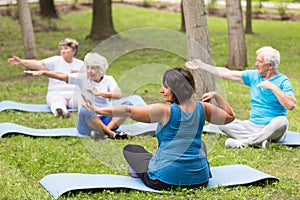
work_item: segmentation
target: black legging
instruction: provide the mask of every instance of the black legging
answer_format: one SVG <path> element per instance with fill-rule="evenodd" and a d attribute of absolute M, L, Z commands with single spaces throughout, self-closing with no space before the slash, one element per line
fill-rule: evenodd
<path fill-rule="evenodd" d="M 173 186 L 162 182 L 158 180 L 154 180 L 150 179 L 147 172 L 148 172 L 148 167 L 150 160 L 151 159 L 153 155 L 147 151 L 141 146 L 139 145 L 135 145 L 129 144 L 125 146 L 123 150 L 123 154 L 130 167 L 135 171 L 144 183 L 146 185 L 151 188 L 158 190 L 163 190 L 168 189 Z"/>
<path fill-rule="evenodd" d="M 147 151 L 141 146 L 139 145 L 135 145 L 129 144 L 125 146 L 123 150 L 123 154 L 126 160 L 129 165 L 138 175 L 144 183 L 146 185 L 151 188 L 158 190 L 165 190 L 170 189 L 178 186 L 168 184 L 160 181 L 158 180 L 154 180 L 150 179 L 147 172 L 148 172 L 148 168 L 150 160 L 151 159 L 153 155 Z M 207 182 L 203 184 L 194 185 L 180 186 L 181 187 L 193 188 L 205 185 L 207 184 Z"/>

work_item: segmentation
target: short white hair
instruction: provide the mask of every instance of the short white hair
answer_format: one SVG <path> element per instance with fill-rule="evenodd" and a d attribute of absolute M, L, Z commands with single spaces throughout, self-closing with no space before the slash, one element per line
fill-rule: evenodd
<path fill-rule="evenodd" d="M 264 57 L 264 62 L 267 63 L 271 63 L 272 61 L 273 65 L 273 68 L 277 69 L 280 63 L 280 55 L 279 51 L 269 46 L 265 46 L 260 48 L 256 51 L 257 56 L 258 54 L 262 54 Z"/>
<path fill-rule="evenodd" d="M 84 59 L 84 62 L 86 66 L 95 66 L 99 67 L 100 71 L 100 72 L 103 76 L 105 74 L 107 69 L 108 69 L 108 63 L 106 58 L 102 56 L 95 52 L 89 52 L 91 53 L 87 53 Z"/>

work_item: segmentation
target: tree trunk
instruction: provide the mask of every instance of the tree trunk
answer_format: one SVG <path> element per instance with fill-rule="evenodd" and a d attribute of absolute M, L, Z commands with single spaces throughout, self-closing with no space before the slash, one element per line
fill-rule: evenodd
<path fill-rule="evenodd" d="M 207 21 L 207 17 L 205 7 L 204 0 L 183 0 L 183 8 L 186 27 L 186 31 L 188 43 L 188 48 L 189 56 L 191 60 L 196 59 L 200 59 L 204 62 L 212 64 L 211 50 L 210 47 L 208 27 Z M 215 90 L 215 86 L 214 79 L 212 75 L 206 72 L 198 70 L 191 70 L 192 73 L 195 79 L 196 85 L 196 94 L 198 98 L 202 96 L 204 92 Z"/>
<path fill-rule="evenodd" d="M 182 0 L 181 1 L 180 5 L 181 11 L 181 29 L 179 29 L 183 32 L 186 32 L 185 20 L 184 15 L 183 8 L 183 4 Z"/>
<path fill-rule="evenodd" d="M 251 0 L 247 0 L 246 13 L 246 25 L 245 32 L 246 34 L 250 34 L 254 33 L 252 31 L 252 7 L 251 3 L 252 4 Z"/>
<path fill-rule="evenodd" d="M 18 6 L 20 23 L 21 27 L 23 41 L 25 57 L 27 59 L 35 59 L 37 58 L 36 47 L 34 36 L 30 11 L 27 0 L 18 0 L 17 2 Z"/>
<path fill-rule="evenodd" d="M 39 1 L 40 9 L 40 13 L 41 17 L 48 18 L 59 18 L 55 8 L 54 1 L 55 0 L 41 0 Z"/>
<path fill-rule="evenodd" d="M 243 26 L 243 20 L 241 4 L 240 0 L 226 0 L 227 21 L 228 25 L 229 54 L 227 63 L 227 67 L 231 69 L 238 70 L 240 70 L 247 66 L 247 58 L 245 40 L 245 36 Z"/>
<path fill-rule="evenodd" d="M 90 34 L 88 37 L 95 40 L 104 40 L 116 34 L 116 32 L 114 29 L 112 17 L 112 9 L 111 4 L 112 6 L 112 1 L 110 0 L 94 0 L 93 3 L 93 11 L 92 26 Z"/>

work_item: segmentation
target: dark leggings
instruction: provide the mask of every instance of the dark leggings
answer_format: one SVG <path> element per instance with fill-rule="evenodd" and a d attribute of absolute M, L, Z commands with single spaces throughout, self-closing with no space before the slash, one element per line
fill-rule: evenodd
<path fill-rule="evenodd" d="M 153 155 L 147 151 L 141 146 L 139 145 L 135 145 L 129 144 L 125 146 L 123 150 L 123 154 L 126 160 L 129 165 L 138 175 L 144 183 L 144 184 L 153 189 L 160 190 L 167 190 L 176 187 L 178 187 L 177 185 L 172 185 L 162 182 L 158 180 L 154 180 L 150 179 L 147 172 L 148 172 L 148 168 L 150 160 L 151 159 Z M 191 188 L 199 187 L 208 184 L 206 183 L 202 184 L 194 185 L 180 186 L 180 187 Z"/>

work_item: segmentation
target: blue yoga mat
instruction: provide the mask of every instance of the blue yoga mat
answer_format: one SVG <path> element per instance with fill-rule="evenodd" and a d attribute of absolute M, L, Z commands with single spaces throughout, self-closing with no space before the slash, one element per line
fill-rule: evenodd
<path fill-rule="evenodd" d="M 280 141 L 279 144 L 291 146 L 299 146 L 300 144 L 300 133 L 298 132 L 291 131 L 287 131 L 287 134 L 284 140 Z M 226 134 L 219 129 L 217 125 L 213 124 L 209 124 L 205 126 L 204 125 L 203 132 L 212 133 L 214 133 L 226 135 Z"/>
<path fill-rule="evenodd" d="M 300 144 L 300 134 L 299 132 L 289 131 L 288 131 L 286 136 L 284 140 L 279 142 L 281 144 L 291 146 L 299 146 Z"/>
<path fill-rule="evenodd" d="M 51 112 L 51 111 L 47 104 L 31 104 L 18 102 L 7 100 L 5 100 L 0 102 L 0 112 L 7 110 L 14 110 L 26 112 L 47 112 L 45 113 Z M 77 109 L 69 109 L 68 108 L 69 112 L 77 111 Z"/>
<path fill-rule="evenodd" d="M 39 129 L 31 128 L 16 124 L 14 123 L 6 122 L 0 124 L 0 135 L 1 137 L 5 136 L 9 134 L 15 133 L 22 134 L 26 135 L 39 137 L 44 136 L 48 137 L 67 136 L 80 137 L 84 137 L 84 135 L 79 134 L 76 128 L 63 128 L 43 129 Z"/>
<path fill-rule="evenodd" d="M 5 100 L 0 102 L 0 112 L 7 110 L 14 110 L 26 112 L 47 112 L 45 113 L 51 112 L 51 111 L 47 104 L 31 104 L 18 102 L 7 100 Z M 119 105 L 123 103 L 124 102 L 129 102 L 134 105 L 138 106 L 143 105 L 147 105 L 145 101 L 143 100 L 141 96 L 137 95 L 132 95 L 127 97 L 126 97 L 116 100 L 110 101 L 111 105 Z M 68 109 L 69 112 L 74 112 L 78 110 L 74 108 L 75 109 Z"/>
<path fill-rule="evenodd" d="M 246 185 L 255 183 L 260 181 L 267 180 L 274 180 L 278 181 L 279 179 L 276 177 L 265 173 L 256 169 L 250 167 L 246 165 L 242 165 L 239 164 L 235 165 L 217 166 L 211 168 L 212 174 L 213 177 L 210 179 L 207 187 L 208 189 L 217 187 L 222 186 L 229 186 Z"/>
<path fill-rule="evenodd" d="M 5 123 L 0 123 L 0 137 L 3 137 L 9 134 L 15 133 L 22 134 L 30 136 L 39 136 L 39 137 L 43 136 L 50 137 L 65 136 L 82 137 L 86 137 L 83 135 L 78 133 L 76 128 L 61 128 L 43 129 L 39 129 L 31 128 L 17 124 L 8 122 L 3 122 Z M 136 136 L 144 134 L 155 134 L 157 123 L 149 123 L 151 124 L 146 123 L 136 122 L 137 123 L 127 124 L 121 125 L 118 130 L 119 131 L 127 132 L 131 133 L 132 136 Z"/>
<path fill-rule="evenodd" d="M 51 174 L 46 176 L 39 181 L 47 191 L 56 199 L 63 194 L 69 191 L 79 190 L 96 189 L 115 189 L 120 188 L 133 189 L 142 191 L 151 192 L 161 193 L 161 191 L 155 190 L 148 187 L 138 178 L 134 178 L 127 176 L 122 175 L 102 174 L 92 174 L 70 173 L 61 173 L 57 174 Z M 212 167 L 211 169 L 213 176 L 209 181 L 207 189 L 223 186 L 232 186 L 253 184 L 254 183 L 265 180 L 274 180 L 278 181 L 279 179 L 275 177 L 250 167 L 245 165 L 229 165 L 225 166 Z"/>
<path fill-rule="evenodd" d="M 124 104 L 122 103 L 126 102 L 130 102 L 132 105 L 137 106 L 143 106 L 148 104 L 143 100 L 143 98 L 141 96 L 137 95 L 133 95 L 125 97 L 124 97 L 120 99 L 110 101 L 112 106 Z"/>
<path fill-rule="evenodd" d="M 152 135 L 154 136 L 156 132 L 157 124 L 158 123 L 151 123 L 135 122 L 137 123 L 127 124 L 123 124 L 119 127 L 117 131 L 124 132 L 128 132 L 132 134 L 133 136 L 142 135 L 140 134 L 147 135 Z"/>

